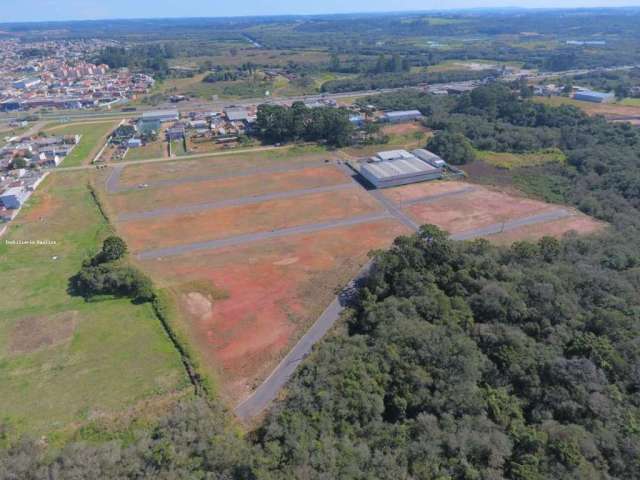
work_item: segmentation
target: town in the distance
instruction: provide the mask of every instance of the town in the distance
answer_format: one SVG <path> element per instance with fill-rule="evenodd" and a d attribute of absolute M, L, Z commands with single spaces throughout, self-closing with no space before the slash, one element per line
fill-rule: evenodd
<path fill-rule="evenodd" d="M 126 6 L 135 18 L 146 5 L 156 18 L 122 19 L 122 2 L 85 2 L 24 0 L 35 12 L 12 11 L 15 21 L 0 22 L 0 353 L 0 479 L 377 479 L 446 480 L 640 479 L 640 61 L 640 7 L 528 8 L 483 8 L 383 13 L 277 15 L 287 2 L 274 2 L 272 17 L 255 2 L 219 7 L 231 16 L 203 16 L 208 6 L 185 0 L 178 18 L 162 4 Z M 349 0 L 349 11 L 373 9 L 376 1 Z M 75 11 L 87 20 L 60 20 L 60 11 Z"/>

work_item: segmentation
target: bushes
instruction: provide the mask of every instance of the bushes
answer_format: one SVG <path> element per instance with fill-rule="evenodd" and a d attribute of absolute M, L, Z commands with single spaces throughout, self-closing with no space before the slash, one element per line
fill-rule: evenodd
<path fill-rule="evenodd" d="M 130 298 L 136 303 L 142 303 L 151 301 L 156 297 L 151 279 L 134 267 L 121 262 L 127 251 L 126 243 L 120 237 L 110 236 L 103 243 L 102 250 L 92 258 L 85 261 L 80 271 L 69 280 L 69 290 L 72 294 L 82 296 L 88 299 L 97 295 L 111 295 Z"/>
<path fill-rule="evenodd" d="M 427 148 L 441 157 L 449 163 L 456 165 L 463 165 L 472 162 L 475 158 L 475 154 L 472 146 L 465 136 L 459 133 L 441 132 L 432 137 L 428 143 Z"/>

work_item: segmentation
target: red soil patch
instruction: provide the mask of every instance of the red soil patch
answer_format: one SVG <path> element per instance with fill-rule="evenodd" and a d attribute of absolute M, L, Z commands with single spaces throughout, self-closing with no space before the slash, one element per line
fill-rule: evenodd
<path fill-rule="evenodd" d="M 412 122 L 410 123 L 404 123 L 392 124 L 384 126 L 382 130 L 384 134 L 395 135 L 404 135 L 417 132 L 425 133 L 429 130 L 421 124 L 416 122 Z"/>
<path fill-rule="evenodd" d="M 183 204 L 200 203 L 247 196 L 254 196 L 286 191 L 335 185 L 349 182 L 345 174 L 333 166 L 330 165 L 278 173 L 260 174 L 216 180 L 209 180 L 180 184 L 172 186 L 152 189 L 136 190 L 109 197 L 109 202 L 119 213 L 141 211 Z"/>
<path fill-rule="evenodd" d="M 366 254 L 369 250 L 387 247 L 396 236 L 407 233 L 405 227 L 393 220 L 386 220 L 350 227 L 323 231 L 308 235 L 291 237 L 238 247 L 216 250 L 185 256 L 143 262 L 142 267 L 167 286 L 196 280 L 200 283 L 206 280 L 227 294 L 227 298 L 210 301 L 199 295 L 181 295 L 180 305 L 188 334 L 202 355 L 205 365 L 211 370 L 220 372 L 224 395 L 231 403 L 244 399 L 262 381 L 334 297 L 336 288 L 347 283 L 367 260 Z"/>
<path fill-rule="evenodd" d="M 379 211 L 380 207 L 372 197 L 355 186 L 351 189 L 307 195 L 293 198 L 280 199 L 245 205 L 216 209 L 191 214 L 160 217 L 118 224 L 119 231 L 127 238 L 129 244 L 133 250 L 150 249 L 211 240 L 254 232 L 267 231 L 301 225 L 341 219 Z"/>
<path fill-rule="evenodd" d="M 426 204 L 417 204 L 404 208 L 417 222 L 424 224 L 434 224 L 451 233 L 457 233 L 476 228 L 534 215 L 557 208 L 552 205 L 543 202 L 510 195 L 485 189 L 478 187 L 478 190 L 463 195 L 448 197 Z"/>
<path fill-rule="evenodd" d="M 154 181 L 169 180 L 184 177 L 226 174 L 245 171 L 254 168 L 266 168 L 278 166 L 299 165 L 321 161 L 328 159 L 334 159 L 336 155 L 329 153 L 308 153 L 298 156 L 282 151 L 260 151 L 252 153 L 234 154 L 189 160 L 177 160 L 173 162 L 159 162 L 125 166 L 120 179 L 121 187 L 133 187 L 141 183 Z"/>
<path fill-rule="evenodd" d="M 510 244 L 516 241 L 523 240 L 534 241 L 544 236 L 548 236 L 561 237 L 569 232 L 573 232 L 584 235 L 594 233 L 603 229 L 606 225 L 587 216 L 580 214 L 576 214 L 576 216 L 538 224 L 526 226 L 500 234 L 494 235 L 487 237 L 493 242 L 499 244 Z"/>
<path fill-rule="evenodd" d="M 26 317 L 18 320 L 11 330 L 9 341 L 9 352 L 12 354 L 22 354 L 34 352 L 38 350 L 62 344 L 71 339 L 78 322 L 78 312 L 74 311 L 69 311 L 45 317 Z"/>
<path fill-rule="evenodd" d="M 470 187 L 470 185 L 462 182 L 446 181 L 433 181 L 427 182 L 411 184 L 384 190 L 384 195 L 390 200 L 396 203 L 400 203 L 415 200 L 424 197 L 463 190 Z"/>

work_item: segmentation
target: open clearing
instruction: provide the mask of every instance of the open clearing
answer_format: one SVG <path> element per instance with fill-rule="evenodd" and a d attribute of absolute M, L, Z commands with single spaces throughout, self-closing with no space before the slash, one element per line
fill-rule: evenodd
<path fill-rule="evenodd" d="M 404 211 L 420 224 L 431 223 L 436 225 L 452 234 L 458 234 L 495 225 L 504 224 L 525 218 L 558 211 L 558 206 L 463 182 L 451 181 L 416 184 L 392 189 L 386 192 L 387 197 L 405 204 Z M 512 241 L 526 239 L 546 235 L 560 236 L 572 230 L 582 233 L 591 233 L 602 227 L 601 223 L 568 208 L 564 208 L 569 214 L 566 219 L 554 220 L 516 228 L 500 235 Z M 488 236 L 493 240 L 493 234 Z"/>
<path fill-rule="evenodd" d="M 345 228 L 327 230 L 309 235 L 305 235 L 188 255 L 141 262 L 143 267 L 168 287 L 195 280 L 205 280 L 224 293 L 224 299 L 214 300 L 196 291 L 182 293 L 178 299 L 188 337 L 201 353 L 208 370 L 219 373 L 225 397 L 233 403 L 245 398 L 272 369 L 333 298 L 336 288 L 347 283 L 367 260 L 366 255 L 369 250 L 387 247 L 396 236 L 408 232 L 403 226 L 391 219 Z"/>
<path fill-rule="evenodd" d="M 189 385 L 179 357 L 149 305 L 136 306 L 124 299 L 109 299 L 89 304 L 81 298 L 69 296 L 66 290 L 68 279 L 78 271 L 83 260 L 97 251 L 102 240 L 110 231 L 97 209 L 87 188 L 86 173 L 60 171 L 49 175 L 9 228 L 0 245 L 0 277 L 5 278 L 0 303 L 0 408 L 3 420 L 9 423 L 17 435 L 24 432 L 36 435 L 69 432 L 99 417 L 118 418 L 129 413 L 138 403 L 173 397 Z M 49 241 L 46 245 L 12 244 L 12 241 Z"/>
<path fill-rule="evenodd" d="M 363 191 L 354 187 L 348 190 L 305 195 L 294 198 L 277 199 L 264 202 L 217 209 L 196 213 L 120 223 L 118 229 L 128 241 L 130 248 L 135 251 L 146 250 L 177 245 L 185 243 L 194 243 L 255 232 L 274 230 L 311 223 L 316 223 L 347 218 L 374 212 L 380 209 L 375 200 Z"/>
<path fill-rule="evenodd" d="M 167 180 L 174 180 L 182 178 L 195 179 L 210 175 L 234 174 L 252 169 L 278 166 L 287 167 L 294 164 L 318 163 L 336 157 L 320 148 L 293 147 L 271 152 L 259 152 L 252 154 L 247 153 L 226 155 L 193 160 L 180 160 L 158 164 L 145 164 L 129 166 L 123 171 L 120 181 L 122 188 L 135 187 L 141 183 L 152 183 Z"/>
<path fill-rule="evenodd" d="M 263 195 L 269 193 L 341 184 L 346 181 L 344 174 L 333 166 L 321 166 L 283 172 L 275 177 L 272 173 L 257 174 L 248 176 L 236 176 L 225 179 L 200 181 L 176 184 L 160 188 L 130 190 L 113 196 L 110 201 L 111 206 L 118 212 L 129 212 L 159 208 L 175 205 L 216 201 L 228 198 Z"/>
<path fill-rule="evenodd" d="M 110 133 L 117 127 L 120 122 L 111 120 L 98 122 L 77 123 L 49 126 L 45 128 L 45 133 L 52 135 L 67 135 L 78 134 L 82 136 L 80 142 L 62 162 L 61 167 L 71 167 L 90 163 L 102 147 Z"/>
<path fill-rule="evenodd" d="M 602 115 L 613 118 L 617 117 L 636 116 L 640 116 L 640 106 L 635 104 L 615 103 L 597 103 L 580 101 L 565 97 L 534 97 L 534 101 L 546 104 L 551 106 L 568 105 L 572 105 L 581 109 L 590 115 Z"/>
<path fill-rule="evenodd" d="M 173 296 L 177 309 L 176 328 L 194 349 L 204 372 L 216 378 L 226 400 L 232 405 L 248 397 L 331 302 L 339 288 L 345 285 L 367 261 L 368 250 L 388 247 L 397 235 L 411 233 L 409 215 L 419 224 L 433 223 L 465 239 L 483 235 L 503 242 L 535 237 L 540 232 L 560 235 L 572 229 L 582 232 L 596 231 L 595 222 L 568 209 L 460 181 L 441 181 L 409 185 L 370 193 L 352 180 L 352 171 L 334 161 L 337 156 L 349 156 L 343 151 L 334 152 L 315 151 L 294 155 L 291 151 L 265 152 L 170 162 L 166 164 L 126 166 L 122 172 L 123 186 L 113 181 L 104 197 L 113 218 L 119 218 L 116 225 L 136 254 L 136 262 Z M 505 222 L 509 228 L 495 230 L 495 223 Z M 311 191 L 318 188 L 331 191 Z"/>

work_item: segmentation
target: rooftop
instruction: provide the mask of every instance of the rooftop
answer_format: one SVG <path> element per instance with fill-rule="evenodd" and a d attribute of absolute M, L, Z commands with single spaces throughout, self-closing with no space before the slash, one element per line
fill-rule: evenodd
<path fill-rule="evenodd" d="M 387 160 L 363 164 L 362 168 L 372 176 L 379 180 L 387 180 L 420 174 L 429 173 L 435 173 L 440 171 L 440 170 L 425 162 L 411 155 L 409 158 L 403 158 L 392 160 Z"/>

